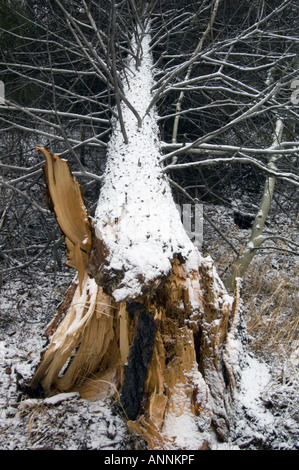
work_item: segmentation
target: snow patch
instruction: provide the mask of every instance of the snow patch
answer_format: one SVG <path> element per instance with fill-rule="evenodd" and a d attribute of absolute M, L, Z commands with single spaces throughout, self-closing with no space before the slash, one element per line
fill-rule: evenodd
<path fill-rule="evenodd" d="M 263 422 L 267 425 L 273 423 L 273 416 L 264 406 L 261 400 L 261 395 L 263 391 L 267 386 L 271 380 L 271 376 L 268 368 L 266 364 L 259 361 L 255 358 L 248 356 L 248 366 L 242 371 L 240 389 L 240 395 L 239 395 L 241 403 L 249 410 L 251 410 L 252 415 L 256 417 L 258 420 Z"/>
<path fill-rule="evenodd" d="M 186 397 L 186 384 L 177 384 L 174 390 L 173 398 L 173 402 L 170 407 L 170 411 L 165 416 L 163 426 L 162 434 L 166 439 L 171 449 L 190 450 L 200 450 L 202 446 L 210 441 L 210 436 L 208 431 L 209 427 L 209 421 L 208 412 L 203 416 L 196 417 L 191 411 L 191 399 Z M 195 370 L 192 375 L 194 376 L 194 383 L 198 383 L 198 401 L 206 404 L 208 391 L 200 373 Z"/>
<path fill-rule="evenodd" d="M 236 441 L 242 448 L 248 446 L 253 442 L 260 442 L 262 446 L 267 438 L 273 431 L 275 427 L 275 416 L 265 406 L 262 400 L 262 395 L 268 385 L 271 381 L 271 376 L 267 365 L 256 358 L 247 356 L 247 365 L 243 369 L 241 374 L 240 387 L 237 399 L 239 415 L 236 414 L 237 418 L 235 433 L 237 437 Z"/>
<path fill-rule="evenodd" d="M 80 397 L 80 394 L 77 392 L 71 392 L 69 393 L 62 393 L 43 399 L 44 400 L 38 399 L 29 399 L 25 400 L 20 403 L 19 410 L 21 411 L 27 408 L 34 408 L 40 406 L 54 406 L 63 402 L 64 401 Z"/>

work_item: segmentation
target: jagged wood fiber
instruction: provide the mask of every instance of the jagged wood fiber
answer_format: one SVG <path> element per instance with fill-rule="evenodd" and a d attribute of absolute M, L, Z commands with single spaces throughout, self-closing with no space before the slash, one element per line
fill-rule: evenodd
<path fill-rule="evenodd" d="M 48 189 L 54 208 L 57 220 L 65 236 L 65 240 L 68 251 L 68 257 L 67 266 L 77 269 L 80 288 L 81 288 L 84 276 L 84 272 L 88 266 L 89 257 L 92 241 L 89 215 L 85 207 L 79 184 L 73 176 L 70 170 L 68 162 L 62 159 L 57 155 L 53 154 L 45 147 L 39 147 L 36 149 L 43 153 L 46 161 L 44 167 L 45 177 Z"/>

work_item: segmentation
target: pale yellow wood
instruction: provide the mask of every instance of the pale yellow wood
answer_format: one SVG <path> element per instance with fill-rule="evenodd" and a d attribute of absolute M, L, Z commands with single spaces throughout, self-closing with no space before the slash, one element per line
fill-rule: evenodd
<path fill-rule="evenodd" d="M 36 147 L 45 156 L 45 175 L 48 188 L 58 222 L 66 238 L 66 243 L 68 251 L 68 266 L 77 269 L 80 288 L 82 293 L 82 284 L 84 276 L 84 270 L 88 270 L 88 264 L 92 241 L 90 222 L 88 212 L 84 204 L 80 187 L 78 183 L 71 173 L 68 162 L 57 155 L 52 153 L 45 147 Z"/>

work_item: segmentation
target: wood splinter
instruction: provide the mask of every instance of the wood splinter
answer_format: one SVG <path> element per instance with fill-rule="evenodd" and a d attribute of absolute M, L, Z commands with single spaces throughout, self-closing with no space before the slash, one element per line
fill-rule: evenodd
<path fill-rule="evenodd" d="M 75 268 L 78 273 L 78 277 L 80 292 L 82 294 L 82 286 L 85 272 L 88 271 L 89 256 L 92 242 L 90 217 L 84 203 L 80 187 L 70 170 L 68 161 L 63 159 L 57 155 L 52 153 L 45 147 L 38 146 L 35 148 L 44 155 L 45 159 L 44 172 L 47 185 L 53 205 L 57 220 L 65 236 L 65 240 L 68 252 L 67 255 L 67 266 Z"/>

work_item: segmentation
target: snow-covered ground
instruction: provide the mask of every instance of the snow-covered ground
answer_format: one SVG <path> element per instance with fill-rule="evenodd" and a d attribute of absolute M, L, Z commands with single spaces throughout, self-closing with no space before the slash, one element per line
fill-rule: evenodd
<path fill-rule="evenodd" d="M 64 394 L 45 399 L 29 397 L 20 387 L 31 377 L 38 362 L 44 340 L 41 336 L 42 323 L 31 324 L 16 318 L 14 324 L 2 330 L 0 345 L 1 362 L 0 367 L 1 402 L 0 423 L 0 449 L 13 450 L 21 449 L 78 450 L 128 450 L 135 449 L 137 441 L 130 435 L 125 423 L 118 411 L 110 402 L 101 401 L 89 402 L 82 399 L 76 393 Z M 259 360 L 249 355 L 247 359 L 247 363 L 242 372 L 240 388 L 236 405 L 236 423 L 229 442 L 221 443 L 214 439 L 212 450 L 273 449 L 296 449 L 298 445 L 299 427 L 296 418 L 283 409 L 268 408 L 264 398 L 275 385 L 268 366 Z M 296 400 L 296 390 L 292 391 Z"/>

